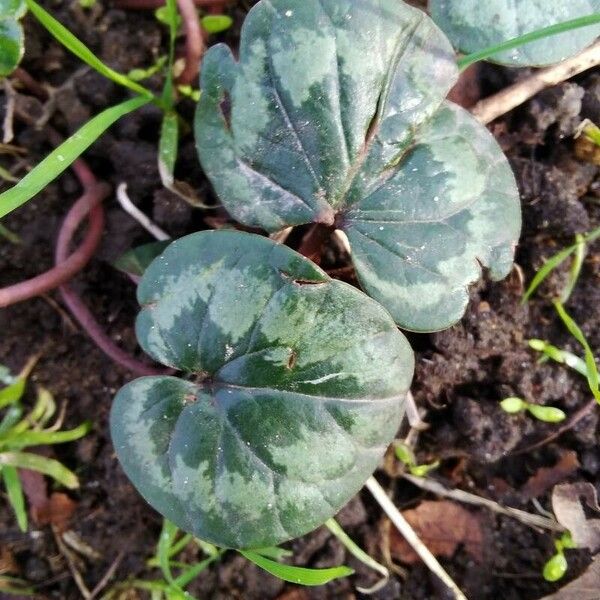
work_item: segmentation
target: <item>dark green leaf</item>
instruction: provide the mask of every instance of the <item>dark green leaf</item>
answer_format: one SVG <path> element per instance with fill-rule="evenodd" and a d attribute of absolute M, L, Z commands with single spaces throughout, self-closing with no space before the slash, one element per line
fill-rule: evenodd
<path fill-rule="evenodd" d="M 147 269 L 137 291 L 143 309 L 137 320 L 137 334 L 142 347 L 158 361 L 195 375 L 193 381 L 167 377 L 143 377 L 124 387 L 116 397 L 111 414 L 111 430 L 116 451 L 127 474 L 146 499 L 176 526 L 223 547 L 248 548 L 271 546 L 314 529 L 338 511 L 363 485 L 397 430 L 413 369 L 412 350 L 387 313 L 376 303 L 351 286 L 332 279 L 305 258 L 265 237 L 229 231 L 197 233 L 174 242 Z"/>
<path fill-rule="evenodd" d="M 121 271 L 136 276 L 142 276 L 146 269 L 155 258 L 160 255 L 171 242 L 171 240 L 167 240 L 148 243 L 129 250 L 115 261 L 114 266 Z"/>
<path fill-rule="evenodd" d="M 339 227 L 347 233 L 359 279 L 369 294 L 386 306 L 400 326 L 425 332 L 450 326 L 462 316 L 468 297 L 467 286 L 479 278 L 481 264 L 489 267 L 494 277 L 504 277 L 510 268 L 520 228 L 518 193 L 509 165 L 489 132 L 462 109 L 443 101 L 458 76 L 451 45 L 425 14 L 398 0 L 273 0 L 259 2 L 250 12 L 243 27 L 239 63 L 224 45 L 213 46 L 206 54 L 202 69 L 202 93 L 196 119 L 196 140 L 201 161 L 224 206 L 240 222 L 272 231 L 291 225 L 318 222 Z"/>
<path fill-rule="evenodd" d="M 518 2 L 510 0 L 432 0 L 430 6 L 432 17 L 447 34 L 457 48 L 465 52 L 476 52 L 483 49 L 556 24 L 588 16 L 600 10 L 600 0 L 530 0 Z M 596 39 L 600 33 L 600 25 L 596 24 L 576 31 L 567 31 L 559 35 L 553 35 L 491 56 L 494 61 L 504 64 L 519 66 L 549 65 L 573 56 L 582 50 Z"/>

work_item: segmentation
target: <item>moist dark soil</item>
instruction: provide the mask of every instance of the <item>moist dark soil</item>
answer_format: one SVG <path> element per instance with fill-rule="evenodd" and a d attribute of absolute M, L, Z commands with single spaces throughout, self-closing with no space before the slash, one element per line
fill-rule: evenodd
<path fill-rule="evenodd" d="M 430 428 L 419 435 L 415 449 L 420 463 L 442 460 L 432 477 L 450 488 L 459 488 L 533 513 L 550 507 L 551 483 L 538 489 L 533 503 L 525 485 L 542 467 L 551 470 L 568 452 L 576 455 L 565 481 L 590 481 L 600 492 L 600 463 L 597 410 L 592 412 L 567 433 L 533 451 L 520 452 L 549 434 L 556 428 L 523 416 L 509 416 L 500 410 L 497 402 L 512 394 L 573 413 L 591 400 L 583 377 L 550 361 L 541 365 L 526 343 L 529 338 L 541 338 L 578 353 L 580 349 L 559 321 L 550 302 L 567 280 L 568 264 L 558 269 L 528 304 L 521 304 L 524 287 L 545 259 L 572 242 L 574 235 L 600 226 L 600 181 L 597 167 L 576 158 L 573 133 L 584 117 L 600 123 L 600 74 L 591 72 L 543 93 L 490 126 L 512 163 L 521 191 L 524 227 L 513 272 L 504 282 L 483 281 L 472 288 L 469 309 L 461 322 L 443 333 L 409 336 L 418 354 L 413 394 Z M 108 433 L 108 413 L 114 393 L 133 376 L 107 358 L 72 320 L 56 292 L 0 311 L 0 362 L 17 372 L 33 354 L 40 356 L 31 381 L 48 388 L 66 408 L 65 428 L 91 419 L 93 431 L 79 442 L 54 447 L 47 451 L 79 474 L 81 489 L 68 493 L 77 506 L 67 528 L 96 553 L 80 557 L 79 571 L 90 589 L 95 586 L 121 551 L 125 551 L 111 582 L 157 577 L 158 572 L 146 567 L 160 531 L 161 519 L 140 497 L 119 467 Z M 478 519 L 483 535 L 478 552 L 469 552 L 464 542 L 440 560 L 470 599 L 528 600 L 545 596 L 582 572 L 592 559 L 585 550 L 568 550 L 569 572 L 559 584 L 545 583 L 540 570 L 553 552 L 553 535 L 482 508 L 464 507 Z M 162 188 L 155 163 L 160 113 L 147 107 L 115 124 L 85 155 L 97 177 L 115 186 L 124 181 L 134 202 L 173 236 L 231 223 L 223 209 L 195 209 Z M 300 588 L 275 580 L 232 552 L 201 574 L 188 590 L 202 599 L 293 600 L 362 597 L 354 585 L 372 585 L 377 578 L 349 555 L 324 527 L 290 544 L 296 564 L 320 568 L 345 563 L 355 567 L 358 575 L 318 588 Z M 54 41 L 31 17 L 25 19 L 27 50 L 22 66 L 40 83 L 54 88 L 53 102 L 45 105 L 16 83 L 18 109 L 37 119 L 41 114 L 64 135 L 71 132 L 100 110 L 126 97 L 121 89 L 87 68 Z M 131 354 L 140 356 L 132 326 L 137 310 L 134 284 L 110 264 L 123 252 L 152 238 L 111 199 L 106 202 L 107 220 L 101 248 L 73 284 L 114 341 Z M 149 11 L 120 11 L 103 0 L 87 11 L 77 3 L 52 0 L 45 6 L 106 62 L 122 72 L 151 65 L 166 49 L 166 32 Z M 59 223 L 80 192 L 76 178 L 69 171 L 2 223 L 22 238 L 19 245 L 0 240 L 0 287 L 29 278 L 51 267 Z M 0 503 L 0 550 L 5 571 L 33 583 L 40 598 L 74 599 L 82 597 L 50 527 L 32 525 L 28 533 L 21 533 L 5 500 Z M 577 287 L 567 306 L 595 350 L 600 352 L 600 245 L 590 247 Z M 367 493 L 359 494 L 338 517 L 350 535 L 383 563 L 391 541 L 380 510 Z M 372 597 L 382 600 L 448 598 L 446 591 L 421 563 L 409 564 L 394 554 L 395 573 L 388 585 Z M 14 144 L 27 150 L 23 156 L 0 155 L 0 163 L 20 177 L 50 150 L 45 129 L 16 120 Z M 182 138 L 177 176 L 192 186 L 206 203 L 217 204 L 198 164 L 190 130 Z M 433 497 L 403 479 L 390 456 L 378 476 L 404 510 Z M 527 73 L 484 65 L 474 76 L 478 95 L 489 95 Z M 347 261 L 330 240 L 321 251 L 321 264 L 355 282 Z M 236 25 L 218 39 L 236 45 L 247 2 L 231 9 Z M 194 105 L 184 99 L 180 110 L 190 124 Z M 297 248 L 307 230 L 301 229 L 287 242 Z M 144 598 L 146 593 L 130 591 L 121 598 Z M 147 82 L 159 90 L 160 79 Z M 188 550 L 187 560 L 199 558 Z"/>

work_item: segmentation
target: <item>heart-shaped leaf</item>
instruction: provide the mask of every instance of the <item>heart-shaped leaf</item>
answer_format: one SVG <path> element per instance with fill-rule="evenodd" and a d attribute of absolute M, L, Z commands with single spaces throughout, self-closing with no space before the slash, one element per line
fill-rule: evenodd
<path fill-rule="evenodd" d="M 465 52 L 474 52 L 552 25 L 592 14 L 600 11 L 600 0 L 485 0 L 431 0 L 430 7 L 433 18 L 446 33 L 457 48 Z M 600 26 L 595 25 L 549 37 L 494 56 L 495 62 L 508 65 L 521 66 L 539 66 L 552 64 L 573 56 L 590 44 L 600 35 Z"/>
<path fill-rule="evenodd" d="M 273 231 L 286 226 L 314 222 L 337 226 L 348 233 L 357 274 L 368 293 L 386 306 L 400 327 L 427 332 L 449 326 L 462 316 L 467 300 L 467 286 L 480 276 L 480 263 L 490 268 L 493 277 L 503 277 L 510 268 L 520 226 L 518 192 L 507 161 L 488 131 L 461 109 L 443 101 L 458 76 L 453 51 L 447 39 L 424 13 L 397 0 L 262 0 L 250 11 L 242 31 L 239 62 L 235 61 L 226 46 L 216 45 L 206 53 L 202 69 L 202 95 L 196 116 L 196 137 L 200 159 L 225 207 L 241 222 Z"/>
<path fill-rule="evenodd" d="M 137 320 L 137 336 L 144 349 L 157 360 L 193 375 L 190 381 L 171 377 L 145 377 L 128 384 L 117 394 L 110 419 L 114 445 L 125 471 L 148 502 L 179 527 L 220 546 L 242 548 L 270 546 L 311 531 L 338 511 L 361 487 L 397 430 L 413 371 L 413 351 L 386 311 L 355 288 L 329 278 L 322 270 L 292 250 L 257 235 L 228 231 L 196 233 L 174 242 L 147 268 L 137 292 L 143 308 Z"/>

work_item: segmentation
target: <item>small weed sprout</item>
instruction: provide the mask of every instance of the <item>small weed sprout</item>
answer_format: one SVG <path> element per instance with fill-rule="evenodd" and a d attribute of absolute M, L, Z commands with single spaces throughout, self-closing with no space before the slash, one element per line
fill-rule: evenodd
<path fill-rule="evenodd" d="M 561 579 L 565 574 L 568 568 L 568 564 L 564 552 L 565 549 L 572 549 L 577 547 L 572 538 L 570 533 L 566 532 L 557 540 L 555 542 L 556 553 L 544 565 L 542 573 L 545 580 L 551 582 L 555 582 Z"/>
<path fill-rule="evenodd" d="M 21 401 L 25 392 L 27 379 L 35 363 L 33 358 L 16 378 L 12 378 L 7 370 L 3 368 L 1 380 L 8 385 L 0 390 L 0 410 L 5 408 L 5 413 L 0 419 L 0 475 L 6 489 L 9 502 L 15 513 L 21 531 L 27 531 L 27 515 L 23 490 L 17 469 L 30 469 L 48 476 L 70 489 L 77 488 L 79 484 L 76 475 L 58 461 L 35 453 L 25 452 L 27 448 L 43 445 L 57 444 L 76 440 L 84 436 L 90 430 L 90 425 L 87 421 L 75 429 L 64 431 L 60 430 L 62 419 L 60 415 L 53 425 L 47 426 L 56 412 L 56 405 L 50 391 L 39 387 L 36 403 L 27 414 Z"/>
<path fill-rule="evenodd" d="M 509 397 L 500 402 L 500 406 L 507 414 L 516 414 L 524 412 L 529 412 L 532 416 L 541 421 L 549 423 L 558 423 L 562 421 L 566 418 L 566 414 L 560 409 L 553 407 L 543 406 L 530 403 L 518 397 Z"/>
<path fill-rule="evenodd" d="M 401 461 L 408 469 L 411 474 L 417 477 L 426 477 L 429 472 L 438 468 L 440 464 L 439 460 L 429 464 L 417 464 L 415 455 L 411 448 L 407 445 L 401 442 L 396 442 L 394 445 L 394 451 L 397 459 Z"/>

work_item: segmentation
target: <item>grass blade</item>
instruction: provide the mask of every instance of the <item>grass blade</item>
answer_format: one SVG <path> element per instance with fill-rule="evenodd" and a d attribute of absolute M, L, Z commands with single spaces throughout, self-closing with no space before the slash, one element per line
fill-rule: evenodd
<path fill-rule="evenodd" d="M 61 174 L 107 129 L 120 118 L 148 103 L 150 99 L 146 97 L 137 97 L 104 110 L 82 126 L 77 132 L 68 138 L 13 187 L 0 194 L 0 219 L 29 200 L 42 190 L 45 186 Z"/>
<path fill-rule="evenodd" d="M 576 236 L 576 243 L 562 250 L 547 260 L 534 277 L 523 297 L 522 303 L 526 303 L 548 275 L 574 253 L 581 252 L 580 246 L 591 243 L 600 238 L 600 227 L 583 236 Z M 576 258 L 571 271 L 570 280 L 576 282 L 581 265 L 577 266 L 578 261 L 583 259 Z"/>
<path fill-rule="evenodd" d="M 190 566 L 186 569 L 175 580 L 176 585 L 180 588 L 184 588 L 211 564 L 219 558 L 224 551 L 220 551 L 218 555 L 209 557 L 194 565 Z"/>
<path fill-rule="evenodd" d="M 27 515 L 22 487 L 16 468 L 9 466 L 3 466 L 1 471 L 7 492 L 8 499 L 15 513 L 20 530 L 26 533 L 28 524 L 27 519 Z"/>
<path fill-rule="evenodd" d="M 585 377 L 587 377 L 587 366 L 584 360 L 569 351 L 563 350 L 543 340 L 535 339 L 531 339 L 529 342 L 529 346 L 533 349 L 544 354 L 544 356 L 553 360 L 561 364 L 565 364 Z"/>
<path fill-rule="evenodd" d="M 33 431 L 17 432 L 9 434 L 1 443 L 12 450 L 19 450 L 31 446 L 58 444 L 77 440 L 83 437 L 89 432 L 91 425 L 88 421 L 71 430 L 63 431 Z"/>
<path fill-rule="evenodd" d="M 6 412 L 0 422 L 0 449 L 2 448 L 3 442 L 3 437 L 12 427 L 18 423 L 22 416 L 24 411 L 21 405 L 17 404 L 10 407 Z"/>
<path fill-rule="evenodd" d="M 35 591 L 33 587 L 28 587 L 28 583 L 18 578 L 12 577 L 5 575 L 0 575 L 0 592 L 10 596 L 11 595 L 20 596 L 21 598 L 24 596 L 28 596 L 35 597 Z"/>
<path fill-rule="evenodd" d="M 23 394 L 25 389 L 26 381 L 24 378 L 18 378 L 14 383 L 0 390 L 0 409 L 19 401 Z"/>
<path fill-rule="evenodd" d="M 22 243 L 20 237 L 1 224 L 0 225 L 0 236 L 4 238 L 10 242 L 14 244 L 18 244 Z M 18 179 L 13 179 L 14 182 L 18 182 Z"/>
<path fill-rule="evenodd" d="M 583 333 L 579 327 L 566 311 L 560 301 L 554 301 L 554 305 L 561 319 L 571 334 L 584 348 L 588 384 L 596 400 L 600 403 L 599 376 L 598 371 L 593 352 Z"/>
<path fill-rule="evenodd" d="M 166 0 L 165 13 L 167 19 L 167 23 L 169 27 L 169 50 L 165 83 L 163 88 L 162 99 L 167 108 L 172 108 L 174 103 L 173 78 L 173 69 L 175 54 L 175 44 L 179 23 L 176 0 Z"/>
<path fill-rule="evenodd" d="M 323 585 L 333 580 L 345 577 L 353 574 L 354 572 L 351 568 L 344 566 L 322 569 L 312 569 L 281 564 L 261 556 L 253 551 L 239 551 L 243 556 L 267 572 L 285 581 L 301 585 L 310 586 L 316 586 Z"/>
<path fill-rule="evenodd" d="M 566 304 L 570 297 L 576 285 L 581 272 L 587 251 L 587 247 L 584 238 L 581 234 L 577 234 L 575 247 L 576 247 L 572 264 L 569 273 L 569 277 L 566 285 L 561 294 L 560 299 L 563 304 Z"/>
<path fill-rule="evenodd" d="M 600 13 L 595 13 L 590 15 L 563 22 L 522 35 L 502 43 L 488 47 L 479 51 L 466 55 L 458 60 L 458 65 L 461 71 L 479 61 L 488 59 L 501 52 L 507 51 L 541 39 L 580 28 L 589 26 L 600 23 Z"/>
<path fill-rule="evenodd" d="M 33 0 L 26 0 L 27 6 L 33 14 L 48 31 L 64 46 L 71 52 L 102 75 L 116 83 L 148 98 L 153 98 L 153 93 L 149 90 L 126 76 L 114 70 L 101 61 L 93 52 L 48 12 Z"/>
<path fill-rule="evenodd" d="M 158 169 L 163 184 L 167 189 L 171 189 L 174 184 L 174 172 L 178 151 L 178 143 L 179 139 L 178 122 L 177 114 L 173 112 L 166 112 L 163 118 L 159 142 Z"/>
<path fill-rule="evenodd" d="M 531 282 L 522 299 L 522 304 L 526 303 L 551 272 L 559 266 L 577 250 L 577 243 L 564 249 L 548 259 L 538 271 Z"/>
<path fill-rule="evenodd" d="M 171 585 L 176 586 L 174 578 L 171 571 L 170 560 L 170 550 L 174 542 L 179 530 L 173 523 L 166 519 L 164 519 L 162 528 L 157 547 L 157 559 L 165 580 Z"/>
<path fill-rule="evenodd" d="M 18 468 L 30 469 L 51 477 L 69 489 L 74 489 L 78 487 L 79 483 L 75 474 L 56 460 L 35 454 L 23 452 L 4 452 L 0 454 L 0 464 L 3 468 L 6 465 Z"/>
<path fill-rule="evenodd" d="M 385 567 L 376 561 L 353 541 L 346 533 L 336 520 L 331 517 L 325 524 L 331 532 L 345 547 L 353 556 L 364 564 L 382 575 L 382 579 L 369 589 L 361 588 L 356 587 L 359 592 L 367 594 L 371 594 L 385 586 L 389 579 L 389 570 Z"/>

